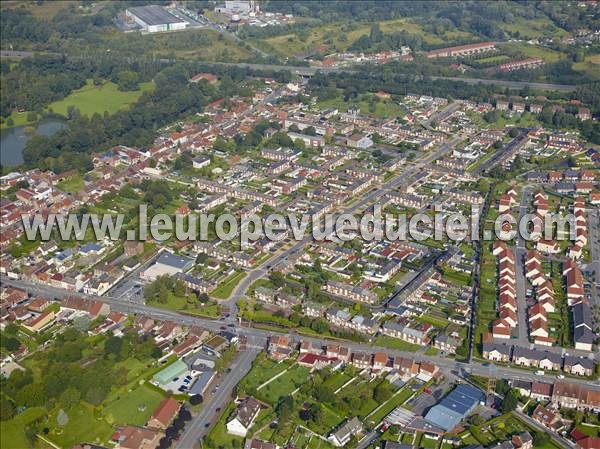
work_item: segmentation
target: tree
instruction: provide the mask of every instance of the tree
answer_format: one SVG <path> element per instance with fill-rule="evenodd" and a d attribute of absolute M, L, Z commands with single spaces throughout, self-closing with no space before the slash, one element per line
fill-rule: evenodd
<path fill-rule="evenodd" d="M 3 347 L 8 351 L 12 353 L 18 350 L 20 346 L 20 343 L 18 339 L 14 337 L 10 336 L 2 336 L 1 342 Z"/>
<path fill-rule="evenodd" d="M 46 396 L 44 392 L 44 388 L 43 384 L 39 383 L 33 383 L 27 385 L 19 391 L 17 393 L 15 397 L 17 404 L 22 405 L 29 407 L 42 406 L 46 401 Z"/>
<path fill-rule="evenodd" d="M 373 394 L 373 399 L 379 403 L 381 403 L 389 399 L 391 393 L 388 382 L 382 382 L 374 389 Z"/>
<path fill-rule="evenodd" d="M 509 131 L 509 135 L 512 139 L 513 138 L 517 137 L 519 133 L 518 129 L 513 127 Z"/>
<path fill-rule="evenodd" d="M 15 414 L 15 408 L 13 402 L 3 396 L 0 399 L 0 421 L 5 421 L 11 419 Z"/>
<path fill-rule="evenodd" d="M 203 402 L 203 398 L 201 395 L 197 394 L 192 396 L 191 395 L 189 402 L 190 400 L 190 404 L 195 406 L 200 404 Z"/>
<path fill-rule="evenodd" d="M 118 358 L 120 356 L 123 345 L 123 339 L 115 336 L 111 336 L 106 340 L 104 350 L 106 356 L 112 354 Z"/>
<path fill-rule="evenodd" d="M 313 393 L 313 397 L 319 401 L 328 402 L 335 402 L 335 395 L 332 389 L 324 385 L 320 385 L 315 388 Z"/>
<path fill-rule="evenodd" d="M 503 400 L 501 405 L 501 409 L 503 413 L 507 413 L 512 411 L 516 409 L 518 404 L 518 398 L 517 394 L 514 389 L 511 389 L 505 396 Z"/>
<path fill-rule="evenodd" d="M 292 414 L 295 404 L 294 398 L 290 395 L 286 395 L 281 398 L 277 404 L 275 410 L 279 418 L 280 422 L 287 422 Z"/>
<path fill-rule="evenodd" d="M 535 447 L 542 447 L 546 445 L 550 442 L 550 435 L 545 432 L 536 432 L 534 433 L 533 442 Z"/>
<path fill-rule="evenodd" d="M 154 347 L 151 352 L 151 357 L 155 359 L 158 359 L 163 356 L 162 351 L 159 346 L 154 346 Z"/>

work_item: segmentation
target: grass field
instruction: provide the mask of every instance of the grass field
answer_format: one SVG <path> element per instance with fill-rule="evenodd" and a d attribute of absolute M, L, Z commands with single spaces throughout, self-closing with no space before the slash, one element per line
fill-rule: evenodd
<path fill-rule="evenodd" d="M 210 295 L 214 297 L 220 299 L 227 299 L 231 294 L 234 288 L 246 277 L 246 273 L 242 272 L 236 272 L 223 281 Z"/>
<path fill-rule="evenodd" d="M 568 34 L 566 30 L 558 27 L 552 23 L 550 19 L 544 17 L 544 18 L 525 20 L 520 18 L 511 23 L 506 23 L 500 22 L 498 26 L 502 29 L 510 33 L 517 33 L 521 38 L 532 39 L 543 37 L 556 38 L 561 38 Z"/>
<path fill-rule="evenodd" d="M 358 99 L 353 99 L 345 102 L 341 95 L 332 99 L 319 102 L 314 106 L 320 110 L 333 108 L 337 108 L 341 112 L 345 112 L 349 107 L 355 106 L 359 108 L 361 113 L 366 115 L 371 114 L 379 118 L 401 117 L 406 114 L 399 104 L 390 99 L 382 100 L 375 99 L 374 95 L 370 94 L 361 95 Z M 371 113 L 370 106 L 371 101 L 374 101 L 375 109 Z"/>
<path fill-rule="evenodd" d="M 359 24 L 341 23 L 332 23 L 325 26 L 321 25 L 310 29 L 305 39 L 301 40 L 298 35 L 294 33 L 262 39 L 253 39 L 252 44 L 266 51 L 273 52 L 281 56 L 289 57 L 297 54 L 317 52 L 326 53 L 346 51 L 351 44 L 363 35 L 369 35 L 372 24 L 368 23 Z M 449 31 L 441 35 L 436 35 L 425 31 L 421 25 L 409 19 L 397 19 L 388 21 L 383 21 L 379 23 L 382 32 L 388 34 L 401 31 L 405 31 L 420 36 L 427 44 L 439 45 L 459 40 L 478 39 L 470 33 L 456 30 Z"/>
<path fill-rule="evenodd" d="M 75 6 L 81 3 L 71 0 L 56 0 L 41 2 L 39 5 L 38 2 L 30 1 L 27 2 L 10 0 L 5 0 L 1 2 L 2 6 L 2 9 L 20 8 L 24 8 L 30 12 L 36 17 L 41 19 L 50 20 L 59 12 L 71 6 Z"/>
<path fill-rule="evenodd" d="M 586 57 L 584 61 L 573 64 L 573 69 L 583 73 L 591 78 L 595 80 L 600 80 L 600 54 L 594 54 Z"/>
<path fill-rule="evenodd" d="M 375 340 L 375 345 L 385 347 L 390 349 L 403 350 L 415 352 L 420 349 L 419 345 L 409 343 L 399 339 L 387 336 L 381 335 Z"/>
<path fill-rule="evenodd" d="M 41 417 L 45 414 L 45 409 L 41 407 L 26 409 L 24 412 L 9 420 L 0 422 L 0 446 L 3 448 L 19 448 L 19 449 L 31 447 L 25 435 L 25 426 L 30 423 Z"/>
<path fill-rule="evenodd" d="M 267 385 L 259 390 L 256 395 L 257 399 L 264 401 L 272 405 L 276 404 L 280 397 L 288 395 L 309 378 L 309 369 L 301 366 L 294 366 L 287 371 L 287 372 L 271 382 Z"/>
<path fill-rule="evenodd" d="M 218 304 L 212 303 L 203 306 L 200 302 L 197 306 L 189 305 L 185 297 L 171 297 L 169 302 L 165 303 L 162 303 L 155 301 L 150 302 L 153 306 L 165 309 L 182 311 L 189 314 L 214 318 L 219 316 L 219 309 Z"/>
<path fill-rule="evenodd" d="M 506 44 L 510 50 L 515 51 L 519 51 L 529 58 L 540 58 L 549 63 L 555 62 L 564 57 L 564 54 L 550 49 L 544 48 L 534 45 L 529 44 L 522 42 L 511 42 L 510 44 Z"/>
<path fill-rule="evenodd" d="M 136 425 L 143 426 L 150 417 L 163 398 L 159 392 L 150 388 L 144 384 L 128 392 L 112 403 L 105 409 L 105 417 L 111 417 L 112 422 L 122 424 Z"/>
<path fill-rule="evenodd" d="M 84 115 L 90 116 L 96 113 L 103 114 L 105 111 L 111 114 L 136 102 L 143 92 L 151 90 L 154 86 L 153 82 L 140 83 L 140 90 L 124 92 L 119 91 L 117 85 L 111 82 L 106 82 L 100 86 L 94 86 L 91 80 L 88 80 L 86 86 L 74 91 L 64 99 L 52 103 L 47 107 L 54 112 L 65 116 L 67 115 L 69 106 L 74 106 Z"/>
<path fill-rule="evenodd" d="M 57 184 L 57 188 L 71 194 L 76 193 L 82 190 L 85 186 L 83 177 L 80 175 L 75 175 L 60 182 Z"/>

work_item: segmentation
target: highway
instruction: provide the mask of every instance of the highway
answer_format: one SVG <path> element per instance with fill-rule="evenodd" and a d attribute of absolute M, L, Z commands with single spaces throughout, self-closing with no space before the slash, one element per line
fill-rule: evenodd
<path fill-rule="evenodd" d="M 522 89 L 526 87 L 534 89 L 560 91 L 567 92 L 575 90 L 577 86 L 571 85 L 522 81 L 515 81 L 492 79 L 453 77 L 431 76 L 430 78 L 434 80 L 443 80 L 448 81 L 463 82 L 467 84 L 476 84 L 495 85 L 517 90 Z M 273 64 L 241 63 L 230 63 L 198 60 L 196 61 L 200 64 L 211 65 L 219 65 L 243 67 L 259 70 L 270 70 L 275 71 L 286 70 L 301 76 L 312 76 L 318 72 L 328 73 L 345 72 L 351 73 L 360 71 L 355 69 L 349 68 L 310 67 L 302 66 L 281 65 Z M 0 57 L 4 58 L 9 57 L 16 58 L 31 57 L 38 52 L 22 51 L 18 51 L 0 50 Z M 178 61 L 188 61 L 191 59 L 184 59 L 178 60 L 162 58 L 157 61 L 166 64 Z M 39 52 L 48 55 L 60 55 L 57 53 L 43 52 Z M 261 51 L 255 48 L 253 50 Z"/>

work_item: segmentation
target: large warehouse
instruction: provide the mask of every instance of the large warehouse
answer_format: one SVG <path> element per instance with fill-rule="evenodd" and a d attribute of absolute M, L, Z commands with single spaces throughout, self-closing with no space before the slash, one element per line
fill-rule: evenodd
<path fill-rule="evenodd" d="M 142 27 L 143 31 L 150 33 L 159 32 L 179 30 L 186 29 L 188 22 L 175 16 L 160 6 L 156 5 L 149 5 L 147 6 L 143 6 L 128 8 L 126 11 L 126 16 L 127 20 L 133 21 Z"/>
<path fill-rule="evenodd" d="M 460 384 L 436 405 L 430 409 L 424 418 L 429 422 L 442 429 L 449 431 L 456 427 L 459 423 L 473 411 L 477 405 L 483 404 L 485 397 L 483 392 L 469 385 L 464 384 Z"/>

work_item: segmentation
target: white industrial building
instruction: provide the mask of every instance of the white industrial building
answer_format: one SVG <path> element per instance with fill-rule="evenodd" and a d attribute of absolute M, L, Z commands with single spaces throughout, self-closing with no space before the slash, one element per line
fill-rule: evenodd
<path fill-rule="evenodd" d="M 158 32 L 183 30 L 190 24 L 183 19 L 179 18 L 172 14 L 162 7 L 157 5 L 149 5 L 147 6 L 143 6 L 128 8 L 125 12 L 127 20 L 136 22 L 141 27 L 143 31 L 150 33 Z"/>
<path fill-rule="evenodd" d="M 254 0 L 226 0 L 224 6 L 222 6 L 215 8 L 216 12 L 222 13 L 230 15 L 236 14 L 241 15 L 249 15 L 252 13 L 256 13 L 259 11 L 259 7 Z"/>

